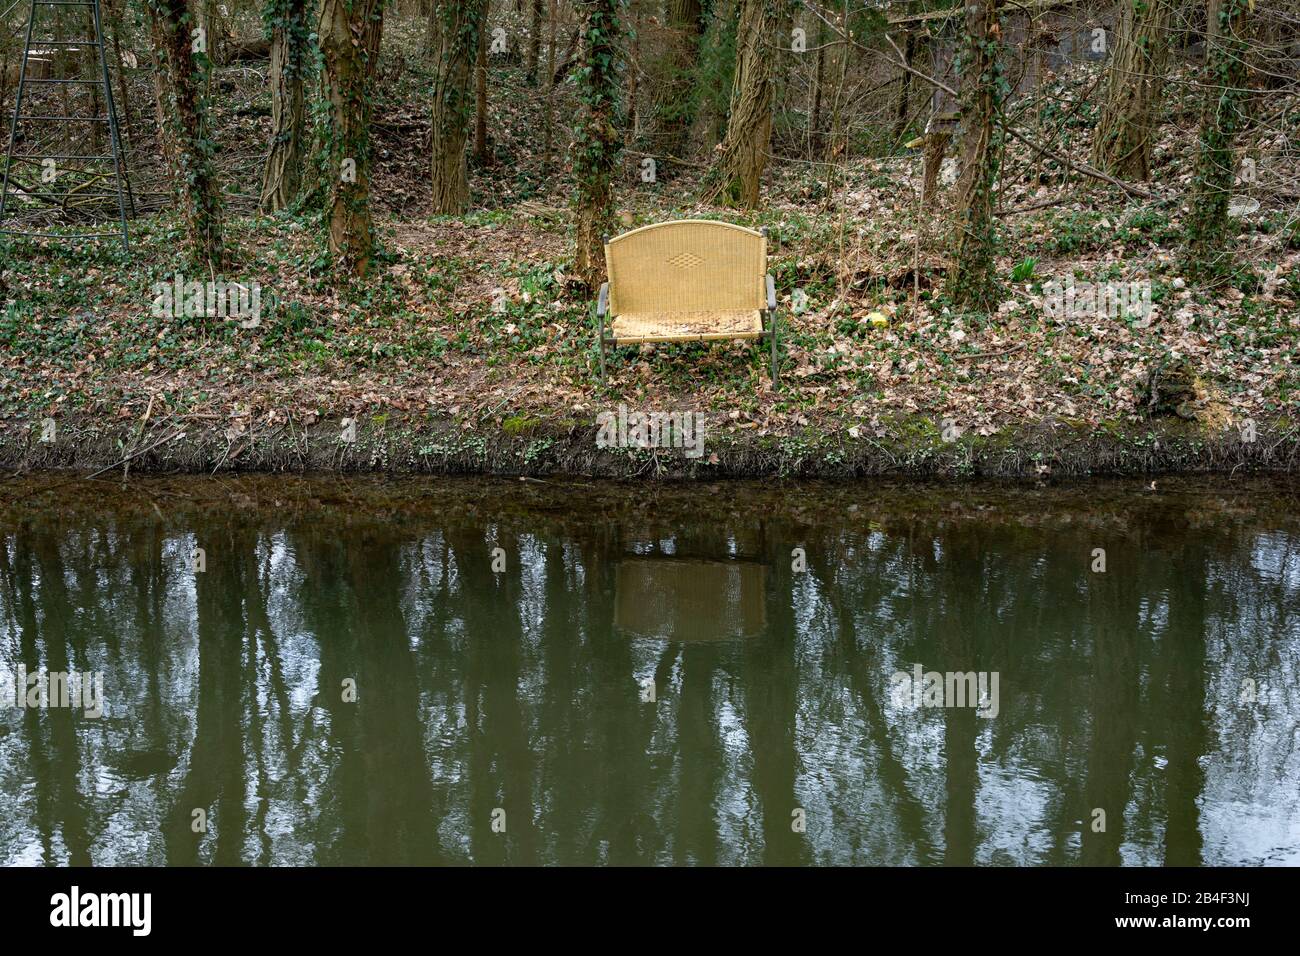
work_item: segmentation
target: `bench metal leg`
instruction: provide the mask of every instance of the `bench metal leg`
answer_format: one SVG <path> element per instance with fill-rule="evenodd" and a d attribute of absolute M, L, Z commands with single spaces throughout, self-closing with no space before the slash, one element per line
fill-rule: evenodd
<path fill-rule="evenodd" d="M 598 309 L 598 321 L 597 326 L 599 357 L 599 363 L 600 381 L 604 384 L 606 375 L 605 362 L 605 339 L 604 330 L 605 326 L 604 303 L 604 296 L 607 285 L 602 288 L 602 299 L 600 307 Z"/>
<path fill-rule="evenodd" d="M 777 349 L 778 351 L 777 320 L 776 312 L 772 310 L 769 314 L 771 353 L 771 373 L 773 388 L 777 388 L 779 383 Z"/>

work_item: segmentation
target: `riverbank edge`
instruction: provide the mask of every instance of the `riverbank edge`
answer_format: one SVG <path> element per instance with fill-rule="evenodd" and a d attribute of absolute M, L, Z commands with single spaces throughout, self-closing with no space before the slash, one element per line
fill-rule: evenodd
<path fill-rule="evenodd" d="M 919 416 L 901 418 L 882 429 L 863 426 L 834 435 L 811 429 L 794 436 L 760 436 L 751 431 L 707 429 L 702 455 L 687 458 L 683 449 L 599 448 L 592 420 L 519 418 L 481 424 L 391 414 L 355 417 L 351 441 L 342 416 L 324 418 L 307 427 L 288 418 L 241 427 L 180 416 L 154 422 L 60 419 L 42 441 L 42 425 L 10 422 L 0 430 L 0 468 L 14 476 L 32 472 L 171 474 L 262 472 L 349 474 L 363 473 L 678 480 L 895 477 L 957 479 L 1047 477 L 1129 477 L 1167 474 L 1265 472 L 1289 474 L 1300 472 L 1300 424 L 1286 418 L 1254 423 L 1252 432 L 1240 424 L 1216 430 L 1176 418 L 1105 424 L 1045 420 L 1004 429 L 990 435 L 945 433 L 942 424 Z"/>

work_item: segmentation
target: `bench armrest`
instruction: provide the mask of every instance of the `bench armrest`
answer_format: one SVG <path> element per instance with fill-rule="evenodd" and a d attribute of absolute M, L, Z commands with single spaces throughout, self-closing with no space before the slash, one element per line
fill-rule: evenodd
<path fill-rule="evenodd" d="M 774 280 L 771 274 L 766 274 L 767 308 L 771 311 L 775 311 L 777 304 L 775 290 Z"/>
<path fill-rule="evenodd" d="M 607 313 L 608 304 L 609 284 L 606 282 L 600 286 L 597 308 L 597 316 L 604 317 Z"/>

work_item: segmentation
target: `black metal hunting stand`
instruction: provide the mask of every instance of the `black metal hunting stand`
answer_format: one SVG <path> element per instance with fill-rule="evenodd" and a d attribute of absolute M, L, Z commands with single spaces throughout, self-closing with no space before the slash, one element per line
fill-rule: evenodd
<path fill-rule="evenodd" d="M 68 240 L 121 238 L 124 248 L 129 249 L 127 217 L 135 211 L 110 80 L 101 21 L 100 0 L 29 0 L 30 8 L 0 192 L 0 234 Z M 81 8 L 90 15 L 84 27 L 94 31 L 90 39 L 68 39 L 62 36 L 66 22 L 63 8 Z M 89 51 L 96 56 L 76 58 L 80 67 L 90 66 L 93 76 L 54 76 L 72 53 Z M 65 233 L 46 231 L 57 220 L 87 225 L 91 232 Z M 111 215 L 115 204 L 120 231 L 105 231 L 105 217 Z M 72 95 L 78 88 L 86 90 L 85 98 Z M 46 39 L 44 29 L 53 29 L 55 37 Z M 84 105 L 84 116 L 76 111 Z"/>

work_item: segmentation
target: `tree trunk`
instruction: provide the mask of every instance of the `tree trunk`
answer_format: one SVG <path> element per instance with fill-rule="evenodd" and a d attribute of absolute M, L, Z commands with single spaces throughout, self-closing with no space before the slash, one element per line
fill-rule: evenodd
<path fill-rule="evenodd" d="M 628 142 L 635 144 L 638 138 L 638 92 L 640 69 L 640 32 L 641 28 L 640 5 L 638 0 L 628 0 L 628 15 L 631 22 L 631 42 L 627 66 L 626 125 Z"/>
<path fill-rule="evenodd" d="M 0 41 L 0 117 L 11 117 L 8 107 L 9 90 L 11 85 L 9 75 L 13 48 L 9 40 Z M 0 135 L 3 135 L 3 120 L 0 120 Z"/>
<path fill-rule="evenodd" d="M 737 45 L 737 11 L 741 0 L 713 0 L 705 31 L 699 45 L 698 61 L 702 81 L 707 77 L 708 88 L 695 87 L 691 100 L 696 116 L 691 131 L 700 137 L 703 146 L 711 153 L 719 147 L 725 135 L 730 104 L 730 85 L 735 75 L 734 51 Z M 727 102 L 722 102 L 724 88 Z"/>
<path fill-rule="evenodd" d="M 112 35 L 112 44 L 118 91 L 115 105 L 120 111 L 126 144 L 133 147 L 135 143 L 133 116 L 127 94 L 125 65 L 122 54 L 120 40 L 122 29 L 122 18 L 119 6 L 119 0 L 107 0 L 104 7 L 108 26 Z"/>
<path fill-rule="evenodd" d="M 152 68 L 151 74 L 154 97 L 155 117 L 161 151 L 173 186 L 179 181 L 179 164 L 176 158 L 176 145 L 173 140 L 172 133 L 167 122 L 167 85 L 163 67 L 163 58 L 155 44 L 151 45 L 150 54 Z"/>
<path fill-rule="evenodd" d="M 823 89 L 824 82 L 827 38 L 825 22 L 818 16 L 816 22 L 816 57 L 810 94 L 808 134 L 809 150 L 809 159 L 814 159 L 822 154 L 822 137 L 821 132 Z"/>
<path fill-rule="evenodd" d="M 1202 80 L 1206 95 L 1200 136 L 1199 153 L 1187 226 L 1189 240 L 1199 253 L 1207 253 L 1220 245 L 1228 233 L 1228 206 L 1236 171 L 1234 145 L 1237 134 L 1247 121 L 1248 74 L 1247 61 L 1251 23 L 1248 19 L 1250 0 L 1212 0 L 1209 16 L 1206 62 Z"/>
<path fill-rule="evenodd" d="M 557 38 L 557 0 L 548 0 L 548 26 L 545 94 L 543 128 L 543 165 L 546 170 L 551 169 L 553 156 L 553 124 L 556 56 Z"/>
<path fill-rule="evenodd" d="M 223 63 L 222 23 L 220 17 L 218 0 L 201 0 L 201 25 L 205 32 L 206 53 L 213 66 Z M 207 81 L 211 83 L 211 72 Z"/>
<path fill-rule="evenodd" d="M 901 140 L 906 130 L 909 110 L 912 82 L 912 73 L 904 69 L 901 77 L 900 88 L 895 111 L 895 121 L 892 138 L 896 144 Z M 917 35 L 915 31 L 907 30 L 905 36 L 904 63 L 909 67 L 913 66 L 917 45 Z"/>
<path fill-rule="evenodd" d="M 98 78 L 100 56 L 107 58 L 107 50 L 101 47 L 98 51 L 91 47 L 86 47 L 81 54 L 80 72 L 74 75 Z M 107 131 L 105 124 L 89 123 L 91 155 L 102 155 L 105 150 L 104 141 Z M 89 86 L 91 116 L 105 115 L 106 107 L 102 101 L 102 94 L 100 86 Z M 89 8 L 83 8 L 85 14 L 84 31 L 83 37 L 95 37 L 95 19 L 93 11 Z"/>
<path fill-rule="evenodd" d="M 308 62 L 307 49 L 309 30 L 307 20 L 307 0 L 275 0 L 266 8 L 266 19 L 272 30 L 270 65 L 270 83 L 272 98 L 272 132 L 269 152 L 264 170 L 260 204 L 263 213 L 274 213 L 289 206 L 297 196 L 301 184 L 305 126 L 304 77 Z"/>
<path fill-rule="evenodd" d="M 51 78 L 71 77 L 71 56 L 73 50 L 62 45 L 67 42 L 64 17 L 56 16 L 52 29 L 54 42 L 59 46 L 52 52 L 52 71 Z M 60 84 L 57 89 L 60 102 L 60 115 L 67 116 L 76 115 L 72 106 L 72 84 Z"/>
<path fill-rule="evenodd" d="M 604 279 L 603 237 L 610 229 L 612 221 L 612 181 L 620 147 L 617 137 L 619 81 L 616 62 L 621 29 L 617 16 L 618 0 L 583 0 L 576 5 L 583 16 L 583 43 L 580 98 L 583 105 L 575 135 L 573 166 L 576 183 L 576 246 L 574 258 L 574 274 L 588 290 L 595 290 Z"/>
<path fill-rule="evenodd" d="M 802 55 L 792 52 L 793 30 L 795 26 L 795 8 L 798 0 L 777 0 L 775 11 L 775 25 L 776 35 L 770 43 L 769 50 L 773 60 L 773 79 L 772 110 L 774 116 L 785 115 L 788 101 L 788 89 L 795 70 L 795 64 L 802 59 Z"/>
<path fill-rule="evenodd" d="M 937 193 L 938 181 L 946 151 L 952 139 L 952 133 L 945 128 L 936 123 L 934 128 L 925 135 L 923 179 L 921 202 L 923 207 L 929 208 Z"/>
<path fill-rule="evenodd" d="M 995 273 L 995 226 L 993 214 L 993 196 L 998 164 L 998 147 L 994 140 L 994 118 L 999 105 L 1001 76 L 997 48 L 1001 33 L 999 19 L 1001 0 L 968 0 L 966 8 L 966 45 L 961 62 L 962 167 L 959 183 L 952 244 L 954 255 L 949 274 L 949 293 L 958 305 L 986 311 L 994 305 L 997 293 Z"/>
<path fill-rule="evenodd" d="M 737 34 L 735 68 L 727 129 L 715 168 L 716 182 L 711 191 L 711 198 L 721 203 L 751 209 L 759 203 L 761 181 L 768 157 L 772 121 L 773 71 L 774 53 L 771 49 L 777 17 L 773 0 L 742 0 Z"/>
<path fill-rule="evenodd" d="M 1096 132 L 1092 155 L 1093 165 L 1117 177 L 1144 181 L 1150 179 L 1150 166 L 1155 118 L 1165 79 L 1164 75 L 1168 46 L 1167 37 L 1171 11 L 1171 0 L 1122 0 L 1115 46 L 1108 70 L 1108 92 Z"/>
<path fill-rule="evenodd" d="M 146 9 L 160 69 L 159 79 L 166 140 L 174 151 L 174 183 L 185 222 L 187 253 L 193 266 L 211 271 L 220 270 L 223 264 L 221 205 L 219 187 L 213 160 L 215 145 L 210 138 L 200 93 L 210 66 L 205 56 L 195 57 L 191 47 L 190 22 L 185 0 L 147 0 Z"/>
<path fill-rule="evenodd" d="M 479 47 L 480 36 L 484 28 L 485 0 L 468 0 L 461 2 L 438 1 L 435 8 L 436 30 L 434 49 L 436 69 L 433 92 L 431 181 L 432 209 L 435 214 L 461 215 L 468 210 L 469 190 L 466 160 L 466 145 L 475 104 L 470 89 L 470 76 Z"/>
<path fill-rule="evenodd" d="M 661 147 L 665 155 L 681 159 L 686 149 L 695 116 L 694 72 L 697 66 L 703 29 L 703 21 L 700 0 L 666 0 L 667 24 L 670 30 L 670 48 L 665 58 L 667 75 L 659 83 L 660 95 L 657 108 Z"/>
<path fill-rule="evenodd" d="M 536 85 L 540 53 L 541 37 L 544 19 L 544 0 L 532 0 L 531 7 L 531 20 L 526 58 L 526 78 L 530 84 Z"/>
<path fill-rule="evenodd" d="M 362 276 L 368 270 L 373 243 L 372 220 L 369 206 L 371 83 L 382 38 L 382 0 L 322 0 L 319 33 L 323 67 L 323 86 L 329 106 L 328 159 L 326 167 L 330 181 L 329 212 L 329 250 L 342 259 L 345 267 Z"/>
<path fill-rule="evenodd" d="M 842 10 L 836 17 L 835 43 L 831 54 L 832 60 L 828 71 L 831 78 L 831 87 L 828 91 L 831 111 L 831 128 L 824 153 L 820 158 L 832 164 L 847 150 L 847 137 L 844 127 L 843 106 L 850 52 L 848 14 L 848 3 L 846 1 Z"/>
<path fill-rule="evenodd" d="M 486 166 L 490 161 L 487 144 L 487 73 L 488 55 L 487 30 L 482 28 L 479 32 L 479 42 L 476 60 L 475 79 L 475 96 L 476 104 L 474 138 L 474 158 L 477 165 Z"/>

